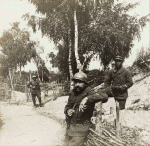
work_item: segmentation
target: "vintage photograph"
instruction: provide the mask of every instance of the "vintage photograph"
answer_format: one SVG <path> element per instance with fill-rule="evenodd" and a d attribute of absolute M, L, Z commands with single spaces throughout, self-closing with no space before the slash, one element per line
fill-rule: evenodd
<path fill-rule="evenodd" d="M 0 146 L 150 146 L 150 0 L 0 0 L 0 105 Z"/>

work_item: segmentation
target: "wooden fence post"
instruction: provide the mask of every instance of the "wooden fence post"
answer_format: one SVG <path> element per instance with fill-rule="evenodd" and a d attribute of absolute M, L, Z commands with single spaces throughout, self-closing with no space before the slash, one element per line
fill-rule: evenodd
<path fill-rule="evenodd" d="M 31 75 L 31 70 L 29 70 L 29 82 L 30 82 L 32 78 Z"/>
<path fill-rule="evenodd" d="M 5 95 L 5 101 L 7 99 L 8 93 L 7 83 L 4 83 Z"/>
<path fill-rule="evenodd" d="M 27 85 L 25 81 L 25 94 L 27 98 L 27 103 L 29 100 L 29 98 L 27 90 Z"/>
<path fill-rule="evenodd" d="M 120 123 L 120 112 L 119 103 L 116 99 L 116 134 L 117 138 L 120 138 L 120 132 L 121 128 Z"/>
<path fill-rule="evenodd" d="M 10 67 L 9 69 L 9 73 L 11 84 L 12 90 L 13 92 L 13 85 L 12 78 L 10 70 Z"/>
<path fill-rule="evenodd" d="M 100 101 L 99 104 L 99 108 L 97 112 L 96 123 L 96 131 L 100 134 L 102 134 L 102 101 Z"/>

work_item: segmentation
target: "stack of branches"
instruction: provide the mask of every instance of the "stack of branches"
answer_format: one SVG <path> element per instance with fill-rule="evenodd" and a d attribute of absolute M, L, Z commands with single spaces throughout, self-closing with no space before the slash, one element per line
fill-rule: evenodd
<path fill-rule="evenodd" d="M 95 125 L 93 124 L 89 130 L 90 130 L 86 144 L 88 146 L 117 146 L 134 145 L 138 145 L 140 143 L 142 146 L 142 142 L 140 141 L 140 137 L 139 133 L 140 129 L 134 128 L 136 129 L 123 126 L 122 128 L 122 132 L 119 138 L 117 138 L 116 134 L 115 127 L 110 124 L 111 123 L 104 123 L 102 127 L 102 132 L 100 135 L 95 129 Z"/>
<path fill-rule="evenodd" d="M 122 146 L 127 145 L 127 143 L 123 141 L 118 139 L 115 135 L 115 133 L 108 129 L 104 128 L 102 128 L 102 134 L 100 134 L 91 128 L 90 129 L 90 134 L 88 136 L 87 145 L 92 146 L 90 145 L 95 146 Z"/>
<path fill-rule="evenodd" d="M 105 121 L 101 127 L 102 131 L 101 135 L 97 130 L 96 132 L 96 124 L 93 124 L 91 128 L 89 129 L 90 131 L 86 144 L 88 146 L 120 146 L 131 145 L 135 145 L 139 144 L 139 139 L 140 141 L 139 134 L 139 129 L 135 129 L 123 126 L 122 125 L 121 129 L 122 127 L 121 132 L 119 139 L 116 135 L 116 127 Z M 98 71 L 100 70 L 92 70 L 87 74 L 88 78 L 89 87 L 90 86 L 92 87 L 90 88 L 96 89 L 100 87 L 101 88 L 102 83 L 103 83 L 106 76 L 107 75 L 103 72 Z"/>

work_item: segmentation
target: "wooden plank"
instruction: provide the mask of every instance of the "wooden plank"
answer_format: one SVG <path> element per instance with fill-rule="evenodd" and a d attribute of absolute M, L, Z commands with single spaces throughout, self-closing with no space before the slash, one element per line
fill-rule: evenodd
<path fill-rule="evenodd" d="M 121 130 L 120 125 L 120 116 L 119 118 L 120 114 L 119 110 L 120 112 L 119 103 L 116 99 L 116 134 L 117 138 L 120 138 L 120 128 Z"/>
<path fill-rule="evenodd" d="M 100 101 L 99 104 L 99 109 L 97 109 L 97 113 L 96 122 L 96 130 L 101 136 L 102 132 L 102 101 Z"/>

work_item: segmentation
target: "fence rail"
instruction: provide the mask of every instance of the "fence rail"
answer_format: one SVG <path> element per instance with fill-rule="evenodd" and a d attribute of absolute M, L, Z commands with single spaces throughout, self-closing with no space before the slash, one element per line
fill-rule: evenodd
<path fill-rule="evenodd" d="M 60 83 L 56 81 L 55 82 L 49 83 L 41 83 L 40 85 L 42 93 L 43 91 L 44 93 L 44 97 L 48 96 L 48 92 L 49 90 L 53 91 L 53 95 L 55 99 L 56 98 L 59 96 L 63 95 L 67 95 L 69 92 L 70 82 L 62 82 Z M 6 99 L 4 100 L 9 99 L 11 99 L 11 94 L 13 91 L 17 91 L 20 92 L 25 93 L 25 94 L 27 98 L 27 102 L 31 97 L 31 92 L 29 87 L 28 89 L 26 83 L 25 85 L 17 84 L 13 84 L 13 86 L 11 84 L 9 83 L 1 83 L 0 86 L 0 90 L 1 98 Z M 12 86 L 13 88 L 12 90 Z"/>

